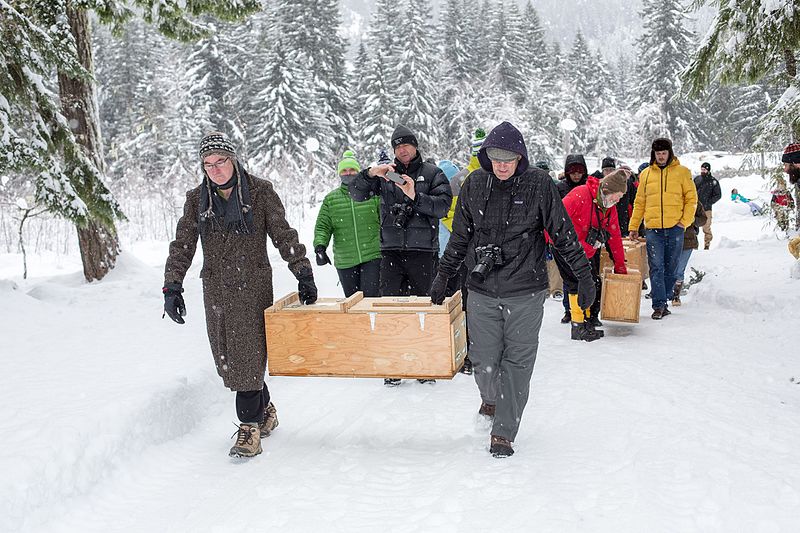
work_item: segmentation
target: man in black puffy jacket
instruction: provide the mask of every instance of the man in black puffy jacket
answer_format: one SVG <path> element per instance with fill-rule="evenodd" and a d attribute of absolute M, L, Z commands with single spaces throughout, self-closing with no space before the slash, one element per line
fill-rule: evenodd
<path fill-rule="evenodd" d="M 709 162 L 702 162 L 700 174 L 694 178 L 694 183 L 697 190 L 698 201 L 703 207 L 706 217 L 706 223 L 702 226 L 704 237 L 704 249 L 708 250 L 713 237 L 711 228 L 712 220 L 712 205 L 721 199 L 721 190 L 718 182 L 711 174 Z"/>
<path fill-rule="evenodd" d="M 391 143 L 395 157 L 394 162 L 370 167 L 360 172 L 350 184 L 349 191 L 354 201 L 364 201 L 376 195 L 380 195 L 380 238 L 381 252 L 380 283 L 382 296 L 394 296 L 405 295 L 408 286 L 412 295 L 426 296 L 431 286 L 439 250 L 438 238 L 440 219 L 446 215 L 452 202 L 452 192 L 449 181 L 439 166 L 423 161 L 419 151 L 417 137 L 413 132 L 403 125 L 398 125 L 392 134 Z M 387 377 L 385 384 L 390 387 L 399 384 L 401 380 Z M 389 172 L 399 174 L 402 182 L 391 181 Z"/>
<path fill-rule="evenodd" d="M 594 300 L 595 289 L 589 264 L 555 186 L 547 172 L 530 166 L 522 134 L 510 123 L 504 121 L 489 133 L 478 154 L 481 168 L 472 172 L 462 186 L 456 207 L 452 234 L 440 262 L 439 269 L 430 290 L 432 303 L 438 304 L 443 301 L 448 278 L 456 275 L 462 262 L 466 264 L 468 279 L 467 323 L 470 334 L 469 354 L 482 401 L 479 413 L 493 421 L 490 450 L 496 458 L 513 454 L 512 442 L 518 431 L 522 413 L 527 402 L 548 286 L 544 230 L 553 238 L 553 245 L 569 265 L 579 280 L 578 294 L 581 305 L 590 306 Z"/>

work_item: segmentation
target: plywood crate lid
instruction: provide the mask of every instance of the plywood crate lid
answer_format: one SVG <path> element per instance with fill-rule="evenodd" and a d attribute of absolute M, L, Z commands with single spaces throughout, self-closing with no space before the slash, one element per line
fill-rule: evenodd
<path fill-rule="evenodd" d="M 452 310 L 461 305 L 461 294 L 459 290 L 451 297 L 446 297 L 442 305 L 436 305 L 431 302 L 430 297 L 426 296 L 385 297 L 375 298 L 365 298 L 360 301 L 351 307 L 348 312 L 353 313 L 368 313 L 379 312 L 402 313 L 416 313 L 449 314 Z"/>
<path fill-rule="evenodd" d="M 306 305 L 301 303 L 297 292 L 293 292 L 277 301 L 271 306 L 264 311 L 268 313 L 286 312 L 293 313 L 345 313 L 354 305 L 363 299 L 363 293 L 359 291 L 347 298 L 318 298 L 314 304 Z"/>

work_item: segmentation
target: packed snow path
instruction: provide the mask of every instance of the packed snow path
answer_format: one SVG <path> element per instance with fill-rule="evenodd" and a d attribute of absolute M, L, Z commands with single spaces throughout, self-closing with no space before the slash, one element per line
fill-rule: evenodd
<path fill-rule="evenodd" d="M 272 378 L 268 380 L 281 424 L 264 442 L 264 454 L 248 461 L 227 458 L 234 426 L 233 398 L 215 374 L 205 332 L 197 261 L 187 277 L 187 324 L 181 327 L 161 318 L 161 264 L 167 243 L 159 243 L 152 252 L 124 253 L 116 270 L 102 283 L 84 284 L 79 273 L 0 284 L 4 371 L 0 377 L 0 531 L 234 531 L 255 527 L 278 531 L 643 531 L 795 532 L 800 511 L 800 360 L 796 334 L 800 281 L 788 278 L 791 261 L 785 246 L 741 205 L 715 209 L 715 240 L 710 251 L 696 251 L 690 265 L 705 271 L 707 276 L 684 297 L 684 305 L 660 322 L 650 320 L 649 300 L 643 300 L 640 325 L 607 325 L 605 339 L 589 344 L 569 340 L 568 326 L 560 324 L 561 302 L 548 301 L 530 399 L 511 459 L 494 459 L 487 452 L 489 432 L 475 417 L 480 401 L 473 379 L 464 375 L 428 386 L 409 381 L 392 390 L 379 381 L 321 378 Z M 316 270 L 323 297 L 339 295 L 333 268 Z M 295 289 L 288 273 L 276 257 L 276 296 Z"/>

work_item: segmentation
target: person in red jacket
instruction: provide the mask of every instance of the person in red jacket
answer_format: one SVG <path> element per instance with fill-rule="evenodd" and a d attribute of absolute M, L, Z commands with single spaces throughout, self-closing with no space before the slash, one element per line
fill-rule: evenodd
<path fill-rule="evenodd" d="M 585 184 L 575 188 L 562 200 L 575 229 L 577 237 L 590 261 L 598 294 L 600 289 L 599 250 L 608 243 L 613 261 L 615 272 L 623 274 L 627 272 L 616 205 L 626 192 L 629 173 L 626 169 L 619 169 L 600 180 L 590 176 Z M 571 339 L 591 342 L 603 336 L 603 332 L 594 328 L 601 325 L 597 317 L 599 310 L 599 296 L 592 308 L 582 309 L 577 303 L 577 280 L 561 257 L 554 253 L 557 264 L 567 287 L 571 317 Z"/>

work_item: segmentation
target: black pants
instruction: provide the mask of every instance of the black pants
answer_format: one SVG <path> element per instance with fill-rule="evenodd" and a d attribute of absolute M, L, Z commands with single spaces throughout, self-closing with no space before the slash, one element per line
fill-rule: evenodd
<path fill-rule="evenodd" d="M 270 395 L 265 382 L 261 390 L 249 391 L 236 391 L 236 408 L 238 417 L 241 423 L 256 424 L 260 424 L 264 419 L 265 409 L 270 401 Z"/>
<path fill-rule="evenodd" d="M 381 259 L 376 259 L 345 269 L 336 269 L 346 298 L 350 296 L 356 292 L 363 291 L 365 297 L 380 297 L 380 283 Z"/>
<path fill-rule="evenodd" d="M 380 279 L 382 296 L 401 296 L 406 295 L 406 279 L 411 295 L 422 296 L 428 296 L 433 277 L 436 261 L 436 252 L 398 251 L 390 250 L 382 252 Z"/>
<path fill-rule="evenodd" d="M 564 282 L 564 288 L 565 292 L 563 300 L 565 310 L 569 312 L 569 305 L 568 294 L 577 294 L 578 280 L 572 271 L 569 265 L 557 251 L 553 248 L 553 255 L 560 274 Z M 602 282 L 599 271 L 600 261 L 600 254 L 598 250 L 593 257 L 589 259 L 593 279 L 595 284 L 596 296 L 594 303 L 590 306 L 591 316 L 599 317 L 602 286 Z"/>

